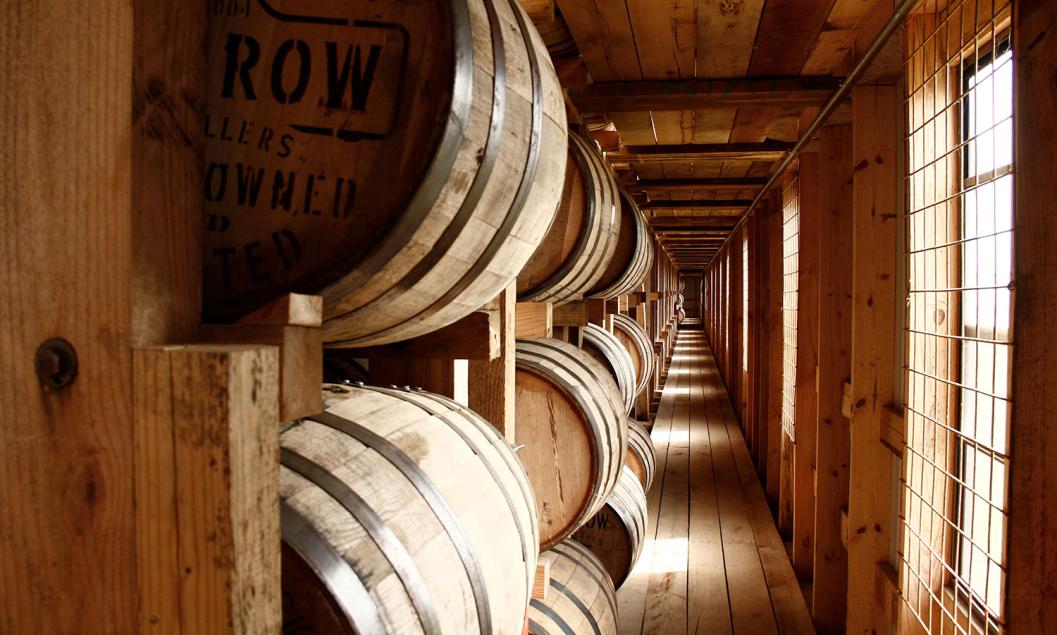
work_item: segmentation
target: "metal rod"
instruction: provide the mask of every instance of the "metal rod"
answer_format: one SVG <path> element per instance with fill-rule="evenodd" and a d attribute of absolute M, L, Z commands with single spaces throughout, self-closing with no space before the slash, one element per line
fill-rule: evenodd
<path fill-rule="evenodd" d="M 752 201 L 748 208 L 735 225 L 730 234 L 720 247 L 720 252 L 732 240 L 736 232 L 745 224 L 760 202 L 789 166 L 800 154 L 820 127 L 826 122 L 850 90 L 877 56 L 895 31 L 905 19 L 909 12 L 922 0 L 903 0 L 839 87 L 834 92 L 820 110 L 818 114 Z M 710 267 L 717 256 L 718 252 L 704 268 Z"/>

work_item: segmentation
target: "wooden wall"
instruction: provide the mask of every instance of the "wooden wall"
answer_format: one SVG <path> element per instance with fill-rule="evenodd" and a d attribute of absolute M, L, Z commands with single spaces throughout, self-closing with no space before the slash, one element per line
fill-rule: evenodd
<path fill-rule="evenodd" d="M 852 97 L 853 118 L 824 126 L 783 182 L 796 181 L 795 189 L 775 187 L 705 269 L 706 333 L 781 530 L 791 545 L 792 566 L 802 580 L 813 580 L 811 610 L 820 633 L 858 632 L 881 627 L 894 617 L 890 537 L 894 527 L 891 452 L 879 442 L 877 422 L 893 399 L 897 343 L 895 324 L 897 152 L 898 136 L 896 86 L 856 88 Z M 788 225 L 790 204 L 796 208 L 795 227 Z M 783 425 L 783 390 L 787 391 L 787 423 Z M 888 386 L 875 394 L 865 394 L 875 386 Z M 852 418 L 861 422 L 856 436 Z"/>

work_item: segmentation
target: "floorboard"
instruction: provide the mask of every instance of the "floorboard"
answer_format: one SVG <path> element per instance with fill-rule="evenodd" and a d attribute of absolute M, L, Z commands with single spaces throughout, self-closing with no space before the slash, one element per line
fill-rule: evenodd
<path fill-rule="evenodd" d="M 808 611 L 765 500 L 764 495 L 712 355 L 701 329 L 681 329 L 651 435 L 658 457 L 658 476 L 648 497 L 649 521 L 646 543 L 637 566 L 618 593 L 620 635 L 637 635 L 814 633 Z"/>

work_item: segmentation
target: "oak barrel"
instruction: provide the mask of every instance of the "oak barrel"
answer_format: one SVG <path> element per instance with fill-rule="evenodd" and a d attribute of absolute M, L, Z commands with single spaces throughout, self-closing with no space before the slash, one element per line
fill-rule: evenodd
<path fill-rule="evenodd" d="M 533 488 L 540 519 L 541 549 L 546 549 L 567 537 L 601 508 L 615 485 L 626 456 L 628 433 L 618 389 L 608 370 L 587 353 L 566 342 L 548 338 L 518 340 L 516 346 L 516 441 L 520 446 L 519 455 Z"/>
<path fill-rule="evenodd" d="M 588 548 L 600 561 L 618 588 L 622 585 L 634 567 L 640 555 L 647 527 L 647 504 L 644 491 L 636 475 L 629 469 L 625 467 L 607 503 L 598 513 L 573 535 L 573 539 Z"/>
<path fill-rule="evenodd" d="M 545 599 L 532 599 L 528 611 L 528 630 L 531 635 L 617 635 L 617 606 L 615 588 L 613 582 L 601 563 L 591 552 L 573 540 L 566 540 L 540 555 L 540 561 L 550 560 L 550 587 L 547 591 Z"/>
<path fill-rule="evenodd" d="M 601 278 L 587 293 L 587 297 L 611 299 L 637 291 L 644 282 L 651 268 L 654 256 L 653 240 L 645 218 L 637 205 L 625 191 L 621 190 L 619 194 L 620 202 L 620 221 L 617 244 L 613 256 Z"/>
<path fill-rule="evenodd" d="M 655 448 L 650 434 L 641 423 L 630 417 L 627 421 L 629 429 L 629 446 L 627 456 L 626 465 L 638 478 L 644 490 L 649 491 L 655 478 L 656 468 L 656 457 Z"/>
<path fill-rule="evenodd" d="M 280 500 L 283 543 L 283 612 L 286 632 L 339 633 L 519 633 L 532 587 L 539 546 L 537 515 L 530 484 L 512 448 L 487 421 L 449 399 L 421 391 L 329 385 L 323 413 L 302 420 L 281 434 Z"/>
<path fill-rule="evenodd" d="M 614 334 L 595 324 L 588 324 L 582 331 L 582 348 L 604 365 L 616 381 L 621 397 L 625 414 L 629 412 L 633 407 L 636 394 L 636 371 L 631 357 L 624 345 Z"/>
<path fill-rule="evenodd" d="M 560 304 L 582 298 L 604 275 L 617 247 L 620 216 L 617 184 L 612 170 L 597 148 L 596 142 L 570 132 L 568 147 L 569 155 L 562 198 L 550 229 L 532 257 L 518 276 L 517 283 L 518 300 L 524 302 L 549 302 Z"/>
<path fill-rule="evenodd" d="M 636 396 L 649 386 L 652 381 L 654 370 L 654 351 L 652 343 L 644 328 L 629 316 L 616 313 L 613 317 L 614 334 L 625 346 L 633 361 L 636 371 Z"/>
<path fill-rule="evenodd" d="M 205 195 L 205 315 L 208 321 L 231 321 L 291 290 L 324 296 L 324 341 L 333 346 L 355 347 L 407 339 L 446 326 L 480 307 L 511 283 L 546 234 L 562 192 L 567 152 L 567 125 L 562 93 L 544 44 L 516 0 L 264 0 L 210 15 L 207 59 Z"/>

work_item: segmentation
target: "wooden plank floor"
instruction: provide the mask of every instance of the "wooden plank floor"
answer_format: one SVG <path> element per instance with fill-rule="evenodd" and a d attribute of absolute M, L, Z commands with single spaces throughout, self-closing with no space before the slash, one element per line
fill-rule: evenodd
<path fill-rule="evenodd" d="M 658 476 L 648 496 L 650 518 L 646 541 L 638 565 L 619 591 L 619 635 L 639 635 L 815 633 L 805 603 L 766 501 L 703 331 L 681 329 L 652 433 L 658 460 Z"/>

